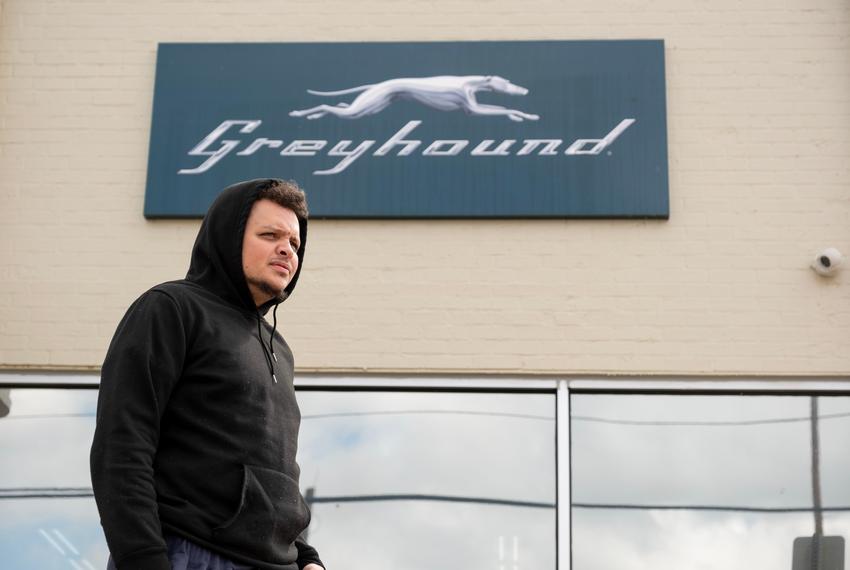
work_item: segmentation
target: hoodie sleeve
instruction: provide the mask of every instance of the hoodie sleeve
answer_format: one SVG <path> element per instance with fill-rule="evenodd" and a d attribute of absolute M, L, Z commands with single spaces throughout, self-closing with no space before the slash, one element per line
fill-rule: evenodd
<path fill-rule="evenodd" d="M 98 400 L 96 427 L 90 458 L 92 484 L 97 505 L 109 549 L 119 569 L 171 570 L 159 519 L 153 472 L 153 462 L 159 439 L 160 420 L 171 392 L 180 377 L 186 349 L 185 331 L 178 306 L 172 298 L 164 292 L 152 290 L 144 294 L 131 306 L 118 326 L 103 363 Z"/>
<path fill-rule="evenodd" d="M 295 541 L 295 545 L 298 551 L 297 565 L 299 570 L 301 570 L 308 564 L 312 563 L 317 564 L 325 568 L 325 566 L 320 559 L 318 553 L 315 548 L 306 543 L 302 535 L 299 535 Z"/>

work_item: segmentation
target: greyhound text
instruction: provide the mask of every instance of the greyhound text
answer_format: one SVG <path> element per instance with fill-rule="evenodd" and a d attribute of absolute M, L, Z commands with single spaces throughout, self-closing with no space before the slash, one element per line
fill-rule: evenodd
<path fill-rule="evenodd" d="M 282 139 L 259 137 L 247 141 L 239 135 L 253 134 L 262 124 L 262 120 L 225 120 L 197 143 L 187 154 L 192 157 L 205 157 L 198 166 L 179 169 L 178 175 L 197 175 L 208 171 L 226 157 L 235 151 L 234 157 L 247 157 L 259 152 L 276 151 L 283 157 L 312 157 L 323 154 L 329 157 L 329 168 L 312 171 L 316 175 L 331 175 L 341 173 L 370 150 L 372 156 L 389 156 L 405 157 L 417 152 L 423 156 L 444 157 L 457 156 L 466 151 L 472 156 L 497 157 L 515 155 L 559 156 L 598 155 L 605 150 L 637 120 L 625 117 L 601 138 L 578 138 L 566 146 L 563 138 L 527 139 L 507 139 L 500 141 L 489 139 L 474 142 L 462 139 L 424 141 L 413 138 L 413 132 L 423 121 L 411 120 L 385 141 L 363 140 L 356 143 L 351 140 L 332 141 L 311 139 L 307 140 L 297 139 L 286 142 Z"/>

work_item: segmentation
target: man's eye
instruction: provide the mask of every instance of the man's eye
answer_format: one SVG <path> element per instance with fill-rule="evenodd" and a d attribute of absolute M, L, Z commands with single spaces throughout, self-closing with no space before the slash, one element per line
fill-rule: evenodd
<path fill-rule="evenodd" d="M 292 248 L 296 251 L 298 250 L 299 246 L 298 242 L 292 241 L 291 244 Z"/>

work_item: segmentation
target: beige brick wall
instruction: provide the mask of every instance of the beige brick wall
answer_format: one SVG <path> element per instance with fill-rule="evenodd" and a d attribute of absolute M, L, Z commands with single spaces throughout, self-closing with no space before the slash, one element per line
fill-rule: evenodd
<path fill-rule="evenodd" d="M 94 1 L 3 0 L 0 17 L 0 367 L 98 367 L 118 319 L 132 299 L 154 283 L 184 275 L 198 221 L 144 221 L 142 213 L 157 41 L 311 41 L 662 38 L 666 43 L 671 213 L 670 221 L 315 221 L 305 271 L 297 293 L 281 310 L 282 327 L 303 370 L 443 371 L 544 373 L 850 375 L 850 264 L 834 280 L 819 279 L 807 266 L 818 250 L 833 245 L 850 255 L 850 5 L 844 0 L 743 0 L 636 2 L 377 0 L 364 2 Z"/>

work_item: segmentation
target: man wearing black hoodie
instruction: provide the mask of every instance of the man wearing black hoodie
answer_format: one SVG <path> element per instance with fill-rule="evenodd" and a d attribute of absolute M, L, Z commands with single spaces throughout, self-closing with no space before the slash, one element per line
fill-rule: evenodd
<path fill-rule="evenodd" d="M 290 295 L 301 271 L 306 239 L 307 213 L 305 194 L 294 183 L 262 178 L 225 188 L 207 212 L 195 242 L 187 278 L 157 285 L 135 300 L 119 324 L 102 367 L 95 434 L 91 452 L 91 470 L 94 493 L 110 552 L 109 568 L 124 570 L 242 569 L 295 570 L 323 570 L 317 553 L 300 535 L 309 523 L 310 513 L 300 491 L 296 455 L 300 414 L 293 391 L 293 354 L 280 334 L 262 316 Z"/>

